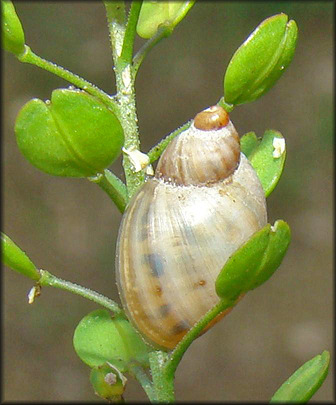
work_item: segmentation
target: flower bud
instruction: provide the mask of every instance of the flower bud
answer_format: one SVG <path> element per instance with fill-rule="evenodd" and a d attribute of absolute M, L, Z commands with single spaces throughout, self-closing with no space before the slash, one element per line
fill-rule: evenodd
<path fill-rule="evenodd" d="M 224 79 L 224 96 L 226 102 L 237 105 L 252 101 L 260 97 L 272 87 L 283 73 L 290 63 L 293 57 L 296 46 L 297 36 L 297 26 L 294 20 L 288 21 L 288 16 L 282 13 L 266 19 L 255 29 L 238 49 L 233 56 L 226 71 Z"/>
<path fill-rule="evenodd" d="M 233 302 L 241 295 L 259 286 L 269 279 L 281 264 L 290 243 L 290 229 L 286 222 L 279 220 L 272 226 L 269 224 L 257 232 L 230 257 L 217 277 L 215 285 L 217 294 L 221 299 L 229 302 Z"/>
<path fill-rule="evenodd" d="M 2 260 L 5 265 L 18 272 L 34 280 L 39 280 L 40 276 L 39 272 L 35 266 L 28 257 L 8 236 L 3 233 L 1 233 Z"/>
<path fill-rule="evenodd" d="M 6 1 L 2 0 L 1 2 L 2 14 L 2 47 L 7 51 L 12 53 L 17 56 L 21 54 L 24 50 L 25 39 L 24 34 L 21 23 L 16 13 L 14 6 L 11 1 L 7 0 Z"/>
<path fill-rule="evenodd" d="M 175 27 L 186 15 L 195 2 L 195 0 L 190 1 L 143 1 L 137 25 L 137 32 L 140 37 L 145 38 L 150 38 L 155 35 L 160 25 L 166 25 L 172 31 Z"/>

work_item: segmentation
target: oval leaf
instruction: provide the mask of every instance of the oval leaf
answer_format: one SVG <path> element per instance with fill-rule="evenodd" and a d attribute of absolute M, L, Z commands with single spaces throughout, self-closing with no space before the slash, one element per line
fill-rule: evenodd
<path fill-rule="evenodd" d="M 29 258 L 8 236 L 1 232 L 2 258 L 3 263 L 7 266 L 20 273 L 34 280 L 39 280 L 40 276 L 39 272 L 35 266 Z"/>
<path fill-rule="evenodd" d="M 235 300 L 241 294 L 247 291 L 249 285 L 250 285 L 262 262 L 264 253 L 268 245 L 271 231 L 271 225 L 267 224 L 266 226 L 257 232 L 230 257 L 217 277 L 215 285 L 217 294 L 222 299 L 230 301 Z"/>
<path fill-rule="evenodd" d="M 224 79 L 224 91 L 225 101 L 231 104 L 240 104 L 252 101 L 260 97 L 271 88 L 287 68 L 293 57 L 296 45 L 297 37 L 297 27 L 295 21 L 292 20 L 288 22 L 288 16 L 282 13 L 266 19 L 255 29 L 238 49 L 233 56 L 226 71 Z"/>
<path fill-rule="evenodd" d="M 66 89 L 53 90 L 51 101 L 45 103 L 38 99 L 33 99 L 22 108 L 18 115 L 15 126 L 15 131 L 18 145 L 21 151 L 28 161 L 41 170 L 52 175 L 75 177 L 87 177 L 92 176 L 102 171 L 108 166 L 119 156 L 124 140 L 122 128 L 116 116 L 94 97 L 82 91 Z"/>
<path fill-rule="evenodd" d="M 144 1 L 142 4 L 137 25 L 137 32 L 140 37 L 148 39 L 155 35 L 160 25 L 163 24 L 172 31 L 179 22 L 183 19 L 194 4 L 196 0 L 188 1 Z"/>
<path fill-rule="evenodd" d="M 279 267 L 287 251 L 290 242 L 291 236 L 290 229 L 287 223 L 281 220 L 277 220 L 271 228 L 269 243 L 264 253 L 264 256 L 262 261 L 248 290 L 255 288 L 259 286 L 269 279 L 272 275 Z"/>
<path fill-rule="evenodd" d="M 75 350 L 80 359 L 91 367 L 95 367 L 103 365 L 107 361 L 117 368 L 122 372 L 127 371 L 127 364 L 134 359 L 146 367 L 148 364 L 148 354 L 151 349 L 144 342 L 140 336 L 125 318 L 118 316 L 112 317 L 108 311 L 103 309 L 99 309 L 90 313 L 82 319 L 76 328 L 74 335 L 73 342 Z"/>
<path fill-rule="evenodd" d="M 265 193 L 265 196 L 268 197 L 276 186 L 281 176 L 283 169 L 286 157 L 285 140 L 279 131 L 272 130 L 267 130 L 264 135 L 258 147 L 251 152 L 250 152 L 248 157 L 251 164 L 255 170 L 260 180 Z"/>
<path fill-rule="evenodd" d="M 323 351 L 322 355 L 318 355 L 304 364 L 276 391 L 270 402 L 275 403 L 281 402 L 284 403 L 306 403 L 315 393 L 320 387 L 324 381 L 328 373 L 330 359 L 330 355 L 328 351 Z"/>
<path fill-rule="evenodd" d="M 2 47 L 7 51 L 12 53 L 17 56 L 23 53 L 24 49 L 25 39 L 24 34 L 21 23 L 16 13 L 14 6 L 10 0 L 2 1 L 1 2 L 2 19 L 1 17 L 2 29 Z"/>

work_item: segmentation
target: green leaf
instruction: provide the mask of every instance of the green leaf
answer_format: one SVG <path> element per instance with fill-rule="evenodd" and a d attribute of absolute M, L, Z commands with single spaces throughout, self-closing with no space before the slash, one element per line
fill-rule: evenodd
<path fill-rule="evenodd" d="M 148 39 L 155 35 L 160 25 L 165 25 L 172 31 L 179 22 L 183 19 L 194 4 L 196 0 L 188 1 L 143 1 L 137 25 L 137 32 L 140 37 Z"/>
<path fill-rule="evenodd" d="M 7 0 L 5 1 L 1 0 L 2 18 L 2 47 L 7 51 L 12 53 L 17 56 L 24 52 L 24 48 L 25 40 L 24 34 L 21 23 L 16 13 L 14 6 L 11 1 Z"/>
<path fill-rule="evenodd" d="M 328 351 L 323 351 L 321 355 L 318 355 L 301 366 L 275 393 L 270 402 L 273 403 L 306 403 L 315 393 L 320 387 L 324 381 L 328 373 L 330 359 L 330 355 Z"/>
<path fill-rule="evenodd" d="M 28 161 L 41 170 L 52 175 L 75 177 L 89 177 L 101 172 L 119 156 L 124 141 L 123 130 L 116 116 L 104 105 L 94 97 L 80 90 L 59 89 L 52 92 L 51 102 L 44 102 L 38 99 L 31 100 L 22 108 L 18 115 L 15 126 L 16 137 L 19 148 Z"/>
<path fill-rule="evenodd" d="M 274 189 L 280 178 L 283 170 L 286 157 L 285 141 L 280 132 L 273 130 L 266 130 L 258 147 L 256 147 L 251 151 L 249 151 L 248 159 L 255 170 L 260 180 L 265 193 L 265 196 L 268 197 Z"/>
<path fill-rule="evenodd" d="M 2 256 L 2 260 L 5 265 L 22 274 L 34 280 L 39 280 L 40 276 L 39 272 L 35 266 L 29 258 L 8 236 L 1 232 Z"/>
<path fill-rule="evenodd" d="M 281 220 L 277 220 L 271 229 L 269 241 L 268 245 L 264 253 L 264 257 L 254 278 L 248 288 L 249 290 L 255 288 L 259 286 L 269 279 L 272 275 L 279 267 L 287 251 L 291 238 L 290 228 L 287 223 Z"/>
<path fill-rule="evenodd" d="M 297 26 L 294 20 L 288 21 L 288 16 L 282 13 L 268 18 L 261 23 L 250 35 L 238 49 L 233 56 L 226 71 L 224 79 L 224 93 L 226 102 L 237 105 L 253 101 L 260 97 L 270 89 L 280 77 L 291 62 L 295 51 L 298 31 Z"/>
<path fill-rule="evenodd" d="M 268 245 L 271 231 L 271 225 L 267 224 L 266 226 L 257 232 L 229 258 L 218 276 L 215 284 L 217 295 L 222 299 L 230 301 L 235 300 L 238 296 L 247 291 L 248 287 L 251 283 L 261 264 L 263 259 L 264 253 Z"/>
<path fill-rule="evenodd" d="M 83 362 L 92 367 L 102 366 L 107 361 L 117 368 L 122 372 L 127 371 L 127 364 L 131 361 L 137 361 L 144 366 L 148 366 L 148 354 L 151 349 L 142 339 L 140 336 L 126 319 L 120 316 L 111 317 L 110 313 L 106 310 L 100 309 L 90 313 L 83 318 L 78 325 L 74 333 L 73 343 L 76 352 Z"/>
<path fill-rule="evenodd" d="M 115 401 L 120 398 L 123 393 L 125 389 L 126 378 L 124 377 L 114 369 L 106 364 L 101 366 L 92 368 L 90 375 L 90 381 L 94 389 L 96 394 L 103 398 L 111 401 Z"/>
<path fill-rule="evenodd" d="M 260 142 L 255 133 L 254 132 L 250 132 L 243 135 L 240 140 L 241 151 L 243 152 L 248 159 L 250 159 L 251 154 L 257 149 L 260 143 Z"/>

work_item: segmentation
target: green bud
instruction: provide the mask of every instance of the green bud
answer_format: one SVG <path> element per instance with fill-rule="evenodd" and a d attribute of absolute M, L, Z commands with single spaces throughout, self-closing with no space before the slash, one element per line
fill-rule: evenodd
<path fill-rule="evenodd" d="M 183 19 L 194 4 L 195 0 L 190 1 L 143 1 L 137 25 L 137 32 L 140 37 L 145 38 L 150 38 L 155 35 L 160 25 L 164 25 L 172 31 L 179 22 Z"/>
<path fill-rule="evenodd" d="M 272 225 L 268 224 L 263 228 L 257 232 L 231 256 L 228 260 L 218 276 L 215 284 L 217 295 L 223 299 L 229 301 L 233 301 L 248 290 L 248 286 L 256 273 L 262 261 L 264 253 L 269 242 L 269 238 Z"/>
<path fill-rule="evenodd" d="M 227 68 L 224 79 L 224 93 L 226 102 L 237 105 L 253 101 L 260 97 L 272 87 L 283 73 L 290 63 L 293 57 L 296 45 L 298 29 L 294 20 L 288 21 L 288 16 L 282 13 L 266 19 L 256 28 L 234 54 Z"/>
<path fill-rule="evenodd" d="M 28 102 L 21 110 L 16 118 L 15 130 L 18 147 L 29 162 L 39 169 L 52 175 L 75 177 L 87 177 L 95 175 L 105 169 L 120 155 L 124 140 L 123 131 L 118 119 L 107 107 L 94 97 L 80 90 L 59 89 L 52 92 L 51 102 L 34 99 Z"/>
<path fill-rule="evenodd" d="M 304 364 L 279 388 L 271 399 L 270 403 L 307 403 L 323 383 L 327 376 L 330 362 L 330 353 L 327 351 L 323 351 L 321 355 L 318 355 Z"/>
<path fill-rule="evenodd" d="M 270 229 L 269 240 L 267 247 L 264 252 L 263 258 L 248 287 L 249 290 L 253 289 L 259 286 L 268 280 L 272 275 L 276 271 L 280 265 L 286 253 L 290 243 L 291 238 L 291 234 L 290 229 L 287 223 L 281 220 L 277 220 L 274 224 Z"/>
<path fill-rule="evenodd" d="M 24 50 L 25 39 L 24 34 L 21 23 L 16 13 L 14 6 L 11 1 L 7 0 L 6 1 L 2 0 L 1 2 L 2 14 L 2 47 L 7 51 L 12 53 L 17 56 L 21 54 Z"/>
<path fill-rule="evenodd" d="M 235 300 L 241 295 L 253 289 L 267 281 L 280 265 L 287 250 L 290 240 L 290 231 L 288 226 L 284 221 L 280 220 L 275 222 L 273 227 L 269 224 L 257 232 L 253 234 L 251 238 L 238 249 L 234 253 L 227 261 L 217 278 L 215 284 L 217 295 L 222 299 L 232 303 Z"/>
<path fill-rule="evenodd" d="M 91 367 L 98 367 L 108 362 L 122 372 L 127 371 L 129 362 L 133 360 L 137 361 L 144 366 L 148 367 L 148 354 L 151 349 L 142 339 L 130 324 L 128 320 L 120 316 L 112 317 L 108 310 L 100 309 L 90 313 L 83 318 L 78 325 L 74 333 L 73 343 L 76 352 L 82 361 Z"/>
<path fill-rule="evenodd" d="M 95 367 L 91 369 L 90 377 L 90 381 L 97 395 L 105 399 L 110 401 L 117 402 L 120 398 L 123 393 L 125 389 L 126 379 L 117 369 L 113 368 L 106 364 L 101 366 Z"/>
<path fill-rule="evenodd" d="M 29 258 L 8 236 L 1 232 L 2 258 L 3 263 L 7 266 L 20 273 L 34 280 L 39 280 L 40 276 L 39 272 L 35 266 Z"/>

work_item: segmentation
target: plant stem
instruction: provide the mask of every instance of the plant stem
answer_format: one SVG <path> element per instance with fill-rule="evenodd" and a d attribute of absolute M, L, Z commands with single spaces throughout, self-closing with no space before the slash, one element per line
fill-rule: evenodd
<path fill-rule="evenodd" d="M 119 118 L 120 112 L 118 106 L 114 100 L 114 98 L 110 96 L 102 90 L 86 80 L 64 68 L 46 60 L 33 53 L 33 51 L 27 46 L 25 46 L 25 52 L 18 57 L 19 60 L 24 63 L 28 63 L 34 65 L 52 73 L 73 84 L 77 87 L 83 89 L 88 93 L 96 97 L 101 101 Z"/>
<path fill-rule="evenodd" d="M 104 6 L 105 6 L 109 32 L 110 36 L 110 40 L 114 65 L 117 63 L 122 51 L 123 38 L 124 38 L 126 26 L 126 18 L 124 1 L 104 1 Z"/>
<path fill-rule="evenodd" d="M 235 106 L 232 104 L 226 103 L 224 97 L 220 97 L 222 98 L 216 103 L 223 108 L 224 108 L 225 111 L 229 113 L 233 110 Z"/>
<path fill-rule="evenodd" d="M 150 163 L 152 163 L 158 159 L 161 155 L 164 150 L 168 145 L 172 139 L 188 128 L 191 124 L 191 121 L 189 121 L 177 129 L 167 136 L 151 149 L 147 154 L 150 160 Z"/>
<path fill-rule="evenodd" d="M 97 184 L 102 190 L 104 190 L 115 204 L 121 213 L 124 213 L 127 203 L 127 192 L 125 184 L 116 176 L 109 170 L 105 168 L 104 173 L 100 173 L 96 176 L 90 177 L 87 179 L 92 182 Z"/>
<path fill-rule="evenodd" d="M 168 374 L 166 371 L 166 366 L 169 359 L 169 355 L 168 353 L 158 350 L 149 354 L 150 365 L 155 393 L 155 401 L 160 402 L 170 403 L 175 401 L 174 388 L 174 375 Z"/>
<path fill-rule="evenodd" d="M 130 8 L 128 20 L 126 28 L 123 42 L 122 51 L 120 57 L 121 60 L 130 65 L 132 61 L 133 52 L 133 48 L 136 31 L 136 27 L 142 3 L 139 1 L 133 1 Z"/>
<path fill-rule="evenodd" d="M 135 77 L 141 64 L 145 57 L 150 51 L 158 42 L 164 38 L 169 36 L 171 33 L 171 27 L 167 25 L 161 25 L 158 29 L 154 36 L 147 41 L 140 49 L 136 54 L 133 59 L 133 72 Z"/>
<path fill-rule="evenodd" d="M 234 305 L 234 303 L 230 301 L 230 302 L 222 300 L 204 315 L 202 319 L 195 324 L 183 338 L 176 347 L 171 354 L 168 361 L 165 366 L 165 371 L 167 379 L 173 380 L 176 369 L 182 358 L 185 352 L 194 340 L 198 337 L 200 333 L 215 317 L 226 309 Z"/>
<path fill-rule="evenodd" d="M 140 150 L 140 146 L 139 133 L 137 123 L 138 120 L 136 111 L 135 92 L 134 82 L 135 78 L 131 68 L 132 66 L 131 59 L 136 25 L 139 13 L 139 6 L 138 2 L 133 2 L 131 8 L 129 17 L 126 28 L 124 21 L 113 14 L 113 10 L 109 7 L 109 2 L 105 2 L 109 28 L 116 80 L 117 92 L 117 97 L 120 108 L 120 115 L 119 119 L 124 130 L 124 135 L 125 139 L 124 148 L 129 149 L 133 147 Z M 145 180 L 145 176 L 143 171 L 135 172 L 132 164 L 127 154 L 123 153 L 123 165 L 127 187 L 128 199 L 132 196 L 139 186 L 143 184 Z"/>
<path fill-rule="evenodd" d="M 153 387 L 153 385 L 149 378 L 145 372 L 142 367 L 135 364 L 130 364 L 128 365 L 129 371 L 129 373 L 135 377 L 142 387 L 147 395 L 150 401 L 156 400 L 155 399 L 155 393 Z"/>
<path fill-rule="evenodd" d="M 108 23 L 112 23 L 117 22 L 120 26 L 124 26 L 126 22 L 125 3 L 123 0 L 115 0 L 111 1 L 107 0 L 108 1 L 103 1 L 106 11 L 108 22 Z"/>
<path fill-rule="evenodd" d="M 44 270 L 40 270 L 41 277 L 38 282 L 38 285 L 43 286 L 48 286 L 62 289 L 73 293 L 79 295 L 96 303 L 104 307 L 113 312 L 117 315 L 124 315 L 123 310 L 119 307 L 117 303 L 106 297 L 96 292 L 81 286 L 68 281 L 63 280 L 59 278 Z"/>

